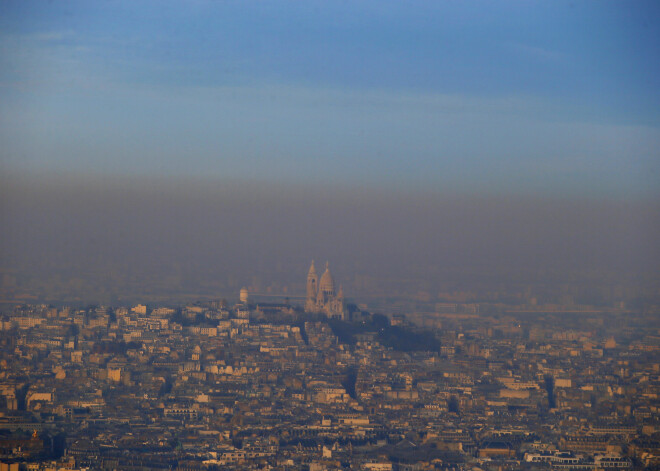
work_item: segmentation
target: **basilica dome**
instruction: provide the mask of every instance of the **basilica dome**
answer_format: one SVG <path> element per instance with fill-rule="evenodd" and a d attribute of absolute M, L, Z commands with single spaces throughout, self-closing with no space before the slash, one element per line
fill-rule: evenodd
<path fill-rule="evenodd" d="M 327 264 L 326 265 L 326 269 L 322 276 L 320 280 L 319 287 L 319 291 L 327 293 L 334 293 L 335 291 L 334 281 Z"/>

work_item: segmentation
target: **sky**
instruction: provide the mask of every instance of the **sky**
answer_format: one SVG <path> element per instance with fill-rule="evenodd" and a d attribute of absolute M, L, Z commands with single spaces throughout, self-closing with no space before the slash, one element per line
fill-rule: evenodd
<path fill-rule="evenodd" d="M 268 280 L 306 272 L 310 259 L 327 260 L 358 289 L 357 275 L 422 279 L 446 270 L 539 273 L 549 267 L 647 274 L 660 264 L 658 257 L 660 182 L 660 5 L 654 1 L 331 1 L 59 1 L 7 0 L 0 3 L 0 237 L 0 288 L 13 294 L 21 281 L 57 294 L 55 278 L 96 276 L 97 285 L 120 283 L 108 273 L 123 273 L 132 286 L 162 270 L 163 278 L 149 283 L 170 288 L 185 279 L 205 284 L 236 273 L 234 284 L 251 283 L 251 273 Z"/>
<path fill-rule="evenodd" d="M 126 175 L 187 176 L 327 184 L 385 185 L 499 192 L 647 197 L 658 195 L 659 109 L 660 6 L 655 1 L 437 2 L 415 1 L 157 1 L 8 1 L 0 3 L 0 133 L 3 171 L 121 176 Z"/>

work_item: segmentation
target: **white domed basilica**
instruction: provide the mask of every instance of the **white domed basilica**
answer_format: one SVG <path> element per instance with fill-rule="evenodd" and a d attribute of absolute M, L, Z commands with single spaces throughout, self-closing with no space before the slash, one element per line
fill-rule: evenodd
<path fill-rule="evenodd" d="M 305 308 L 305 312 L 316 313 L 322 313 L 330 317 L 344 318 L 344 298 L 341 286 L 338 292 L 335 291 L 335 287 L 334 280 L 326 262 L 326 268 L 319 283 L 313 260 L 307 276 L 307 292 Z"/>

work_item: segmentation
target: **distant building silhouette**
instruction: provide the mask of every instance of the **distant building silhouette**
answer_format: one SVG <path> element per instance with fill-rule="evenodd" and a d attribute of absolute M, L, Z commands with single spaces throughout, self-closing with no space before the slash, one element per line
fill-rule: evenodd
<path fill-rule="evenodd" d="M 241 288 L 239 296 L 240 302 L 241 303 L 243 304 L 247 304 L 249 299 L 248 289 L 244 287 L 242 288 Z"/>
<path fill-rule="evenodd" d="M 319 283 L 313 260 L 307 276 L 307 293 L 305 307 L 305 311 L 311 313 L 322 313 L 330 317 L 344 318 L 344 297 L 342 288 L 340 287 L 338 292 L 335 291 L 335 287 L 334 280 L 330 272 L 327 261 L 326 268 Z"/>

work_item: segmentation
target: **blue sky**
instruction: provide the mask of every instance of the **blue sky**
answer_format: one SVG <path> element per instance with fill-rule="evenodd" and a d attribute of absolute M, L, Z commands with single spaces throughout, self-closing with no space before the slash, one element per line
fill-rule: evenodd
<path fill-rule="evenodd" d="M 660 106 L 660 7 L 657 2 L 583 1 L 473 1 L 163 1 L 45 2 L 8 0 L 0 3 L 0 170 L 9 173 L 52 173 L 116 177 L 126 175 L 182 176 L 240 180 L 433 188 L 464 192 L 511 192 L 600 196 L 657 196 L 659 192 Z"/>

